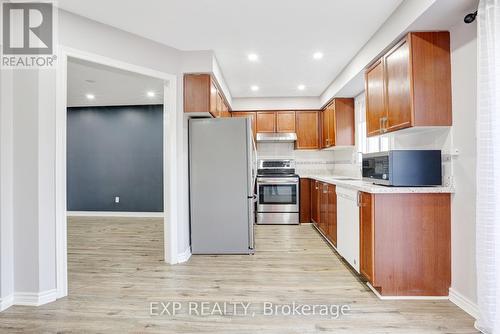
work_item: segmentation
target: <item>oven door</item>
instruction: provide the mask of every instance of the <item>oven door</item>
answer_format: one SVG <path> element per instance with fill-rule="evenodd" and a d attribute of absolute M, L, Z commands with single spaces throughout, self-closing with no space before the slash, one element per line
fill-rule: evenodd
<path fill-rule="evenodd" d="M 298 190 L 299 186 L 299 182 L 298 178 L 292 177 L 289 178 L 285 177 L 274 178 L 270 177 L 259 177 L 257 180 L 257 193 L 258 199 L 257 212 L 299 212 L 299 195 Z"/>

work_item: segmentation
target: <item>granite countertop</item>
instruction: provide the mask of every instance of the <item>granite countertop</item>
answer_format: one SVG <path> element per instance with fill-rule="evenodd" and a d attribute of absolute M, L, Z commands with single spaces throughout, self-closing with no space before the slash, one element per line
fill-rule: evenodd
<path fill-rule="evenodd" d="M 454 193 L 453 186 L 416 187 L 394 187 L 375 185 L 372 183 L 358 179 L 346 179 L 346 176 L 326 175 L 319 175 L 303 173 L 304 174 L 299 173 L 299 177 L 314 179 L 323 182 L 333 184 L 340 187 L 376 194 L 393 193 Z"/>

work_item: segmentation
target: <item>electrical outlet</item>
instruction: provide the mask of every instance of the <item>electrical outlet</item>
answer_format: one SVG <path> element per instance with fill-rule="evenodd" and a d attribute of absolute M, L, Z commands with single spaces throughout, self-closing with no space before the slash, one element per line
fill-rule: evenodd
<path fill-rule="evenodd" d="M 121 197 L 117 196 L 115 198 L 115 203 L 120 203 L 120 198 Z"/>

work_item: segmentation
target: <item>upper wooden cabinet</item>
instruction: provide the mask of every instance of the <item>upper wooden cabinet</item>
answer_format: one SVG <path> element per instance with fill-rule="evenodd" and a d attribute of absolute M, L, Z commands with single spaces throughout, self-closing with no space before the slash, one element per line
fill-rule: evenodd
<path fill-rule="evenodd" d="M 449 32 L 413 32 L 408 34 L 382 57 L 365 71 L 366 116 L 367 122 L 367 135 L 370 136 L 416 126 L 452 126 L 451 101 L 451 74 L 450 51 L 450 37 Z"/>
<path fill-rule="evenodd" d="M 243 112 L 233 112 L 231 116 L 234 117 L 249 117 L 251 120 L 251 124 L 254 137 L 255 140 L 256 134 L 256 112 L 245 112 L 241 111 Z"/>
<path fill-rule="evenodd" d="M 295 111 L 285 111 L 281 112 L 276 112 L 276 132 L 285 133 L 292 133 L 296 131 L 296 126 Z"/>
<path fill-rule="evenodd" d="M 184 74 L 184 112 L 188 113 L 191 112 L 201 112 L 205 113 L 208 112 L 215 117 L 230 117 L 231 115 L 229 106 L 222 92 L 218 87 L 215 81 L 210 74 Z"/>
<path fill-rule="evenodd" d="M 256 115 L 256 130 L 258 134 L 260 132 L 265 133 L 275 133 L 276 131 L 276 113 L 274 112 L 257 112 Z"/>
<path fill-rule="evenodd" d="M 319 149 L 319 115 L 318 111 L 297 111 L 295 114 L 295 131 L 297 135 L 297 139 L 295 143 L 295 149 Z"/>
<path fill-rule="evenodd" d="M 355 122 L 354 113 L 354 99 L 350 98 L 334 98 L 322 112 L 321 120 L 322 124 L 321 129 L 322 129 L 321 140 L 322 148 L 326 148 L 336 146 L 349 146 L 354 145 Z"/>

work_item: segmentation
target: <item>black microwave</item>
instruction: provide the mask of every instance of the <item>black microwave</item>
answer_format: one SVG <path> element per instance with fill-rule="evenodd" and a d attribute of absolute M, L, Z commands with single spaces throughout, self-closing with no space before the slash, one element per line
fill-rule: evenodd
<path fill-rule="evenodd" d="M 391 150 L 386 152 L 363 154 L 362 165 L 362 175 L 364 180 L 377 184 L 389 186 L 438 186 L 442 185 L 442 171 L 441 150 Z"/>

